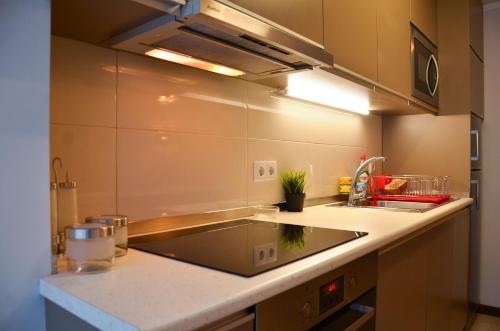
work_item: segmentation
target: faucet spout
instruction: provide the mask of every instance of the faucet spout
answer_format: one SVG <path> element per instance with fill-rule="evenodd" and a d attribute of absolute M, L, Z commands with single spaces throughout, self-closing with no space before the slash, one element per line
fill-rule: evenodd
<path fill-rule="evenodd" d="M 355 190 L 356 186 L 356 182 L 358 178 L 361 173 L 368 165 L 377 161 L 380 161 L 385 162 L 385 157 L 373 157 L 366 160 L 360 164 L 358 168 L 357 168 L 353 178 L 351 186 L 351 190 L 349 196 L 348 206 L 354 206 L 355 204 L 355 200 L 358 200 L 358 195 L 357 195 Z"/>

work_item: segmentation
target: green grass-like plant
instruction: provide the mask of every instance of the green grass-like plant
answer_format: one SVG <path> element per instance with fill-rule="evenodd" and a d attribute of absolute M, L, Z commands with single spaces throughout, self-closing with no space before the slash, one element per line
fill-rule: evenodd
<path fill-rule="evenodd" d="M 296 248 L 301 249 L 305 247 L 304 231 L 305 227 L 304 226 L 285 224 L 284 223 L 282 233 L 280 238 L 280 242 L 283 247 L 289 249 Z"/>
<path fill-rule="evenodd" d="M 283 188 L 286 194 L 299 194 L 304 193 L 305 189 L 305 171 L 296 171 L 290 170 L 285 172 L 280 176 L 280 180 Z"/>

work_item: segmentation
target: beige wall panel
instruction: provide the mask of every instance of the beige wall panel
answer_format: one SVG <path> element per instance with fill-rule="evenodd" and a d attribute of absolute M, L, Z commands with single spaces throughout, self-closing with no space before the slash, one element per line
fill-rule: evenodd
<path fill-rule="evenodd" d="M 383 118 L 383 152 L 387 160 L 384 164 L 384 171 L 388 173 L 399 174 L 450 175 L 452 181 L 451 190 L 455 192 L 469 192 L 470 180 L 470 115 L 443 116 L 423 115 L 399 116 L 389 116 Z"/>
<path fill-rule="evenodd" d="M 55 157 L 60 157 L 63 162 L 63 168 L 59 172 L 59 180 L 64 180 L 66 171 L 69 173 L 69 179 L 78 182 L 78 200 L 79 220 L 84 221 L 84 217 L 99 214 L 116 214 L 116 129 L 112 128 L 93 127 L 52 124 L 50 128 L 50 154 L 51 160 Z"/>
<path fill-rule="evenodd" d="M 353 0 L 324 0 L 325 49 L 334 55 L 334 59 L 335 63 L 366 77 L 377 82 L 378 77 L 377 70 L 377 1 L 367 0 L 351 1 Z"/>
<path fill-rule="evenodd" d="M 118 114 L 117 127 L 122 128 L 149 129 L 208 134 L 237 137 L 244 137 L 246 133 L 246 112 L 244 101 L 246 84 L 244 81 L 175 64 L 169 62 L 122 52 L 118 52 L 117 106 Z"/>
<path fill-rule="evenodd" d="M 50 123 L 114 127 L 116 126 L 116 51 L 68 39 L 53 37 L 51 51 L 51 85 L 50 94 L 51 110 Z"/>
<path fill-rule="evenodd" d="M 382 121 L 381 117 L 376 115 L 364 116 L 347 112 L 275 97 L 267 93 L 271 88 L 249 82 L 248 87 L 248 137 L 279 140 L 339 145 L 357 147 L 366 147 L 373 153 L 380 152 L 381 140 L 381 127 Z"/>
<path fill-rule="evenodd" d="M 118 212 L 127 215 L 133 220 L 202 212 L 240 207 L 246 207 L 246 140 L 242 138 L 234 138 L 193 134 L 184 134 L 144 130 L 118 129 L 117 146 L 118 171 L 117 175 L 118 189 Z"/>
<path fill-rule="evenodd" d="M 276 203 L 284 201 L 284 194 L 279 181 L 253 182 L 253 160 L 277 160 L 279 174 L 289 169 L 306 171 L 306 198 L 322 197 L 337 194 L 337 178 L 341 176 L 352 176 L 355 169 L 359 162 L 359 154 L 368 152 L 364 148 L 332 145 L 258 139 L 248 139 L 248 205 Z"/>

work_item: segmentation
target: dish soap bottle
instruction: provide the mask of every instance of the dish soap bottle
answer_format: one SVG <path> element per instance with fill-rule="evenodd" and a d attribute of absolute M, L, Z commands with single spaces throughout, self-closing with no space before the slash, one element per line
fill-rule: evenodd
<path fill-rule="evenodd" d="M 362 199 L 366 198 L 367 191 L 369 178 L 369 169 L 364 169 L 355 180 L 355 193 L 358 198 Z M 360 166 L 365 160 L 366 162 L 366 156 L 367 155 L 363 154 L 360 157 Z"/>

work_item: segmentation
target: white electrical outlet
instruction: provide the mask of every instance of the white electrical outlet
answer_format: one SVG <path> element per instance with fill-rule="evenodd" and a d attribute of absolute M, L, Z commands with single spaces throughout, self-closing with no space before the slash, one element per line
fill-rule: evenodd
<path fill-rule="evenodd" d="M 271 181 L 276 180 L 277 176 L 277 161 L 254 161 L 253 164 L 253 174 L 254 182 L 265 181 Z"/>
<path fill-rule="evenodd" d="M 277 165 L 277 161 L 267 161 L 266 164 L 266 170 L 268 177 L 269 180 L 275 180 L 277 177 L 277 171 L 278 173 Z"/>
<path fill-rule="evenodd" d="M 260 245 L 254 247 L 254 266 L 256 267 L 277 261 L 278 256 L 278 249 L 277 244 L 278 243 L 275 242 L 271 243 Z"/>
<path fill-rule="evenodd" d="M 264 161 L 254 161 L 253 164 L 253 174 L 254 182 L 263 181 L 267 180 L 266 162 Z"/>

